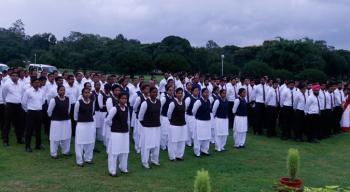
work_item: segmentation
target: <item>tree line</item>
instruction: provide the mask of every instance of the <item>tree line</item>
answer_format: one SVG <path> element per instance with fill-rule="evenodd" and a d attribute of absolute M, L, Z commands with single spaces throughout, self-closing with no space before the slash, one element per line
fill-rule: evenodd
<path fill-rule="evenodd" d="M 176 36 L 167 36 L 161 42 L 149 43 L 143 43 L 135 39 L 128 39 L 121 34 L 113 38 L 105 37 L 94 34 L 86 34 L 78 32 L 72 32 L 61 40 L 57 40 L 54 34 L 48 33 L 36 34 L 32 36 L 26 35 L 24 25 L 21 20 L 17 20 L 8 28 L 0 28 L 0 62 L 6 63 L 10 66 L 23 66 L 26 61 L 34 62 L 35 53 L 37 63 L 50 64 L 60 68 L 64 68 L 88 70 L 96 70 L 104 72 L 113 72 L 123 74 L 145 74 L 157 71 L 167 71 L 176 72 L 183 71 L 216 74 L 221 75 L 221 55 L 224 54 L 224 74 L 246 76 L 253 78 L 265 75 L 287 79 L 304 79 L 323 80 L 327 78 L 347 79 L 350 71 L 350 51 L 339 49 L 328 45 L 325 41 L 306 38 L 294 40 L 290 40 L 278 37 L 273 40 L 264 41 L 262 45 L 241 47 L 233 45 L 219 46 L 216 42 L 209 40 L 205 47 L 193 47 L 187 39 Z"/>

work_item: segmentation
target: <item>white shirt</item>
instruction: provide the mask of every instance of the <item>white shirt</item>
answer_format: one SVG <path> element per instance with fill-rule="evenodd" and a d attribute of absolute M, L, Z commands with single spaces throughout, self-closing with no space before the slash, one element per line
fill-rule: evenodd
<path fill-rule="evenodd" d="M 306 100 L 308 96 L 306 92 L 303 95 L 303 93 L 299 91 L 297 92 L 296 92 L 294 100 L 293 109 L 301 110 L 304 111 Z"/>
<path fill-rule="evenodd" d="M 220 100 L 221 100 L 223 99 L 219 98 L 215 100 L 212 108 L 212 112 L 214 117 L 216 116 L 216 113 L 218 108 L 220 104 Z"/>
<path fill-rule="evenodd" d="M 331 111 L 334 107 L 334 94 L 327 91 L 326 94 L 326 109 L 331 109 Z"/>
<path fill-rule="evenodd" d="M 278 90 L 273 88 L 272 88 L 270 89 L 269 89 L 266 99 L 265 105 L 266 104 L 268 106 L 278 107 L 280 103 L 280 94 Z"/>
<path fill-rule="evenodd" d="M 7 81 L 3 88 L 2 92 L 2 96 L 5 102 L 7 103 L 11 103 L 20 104 L 22 99 L 22 95 L 24 91 L 22 86 L 18 81 L 16 85 L 11 79 Z"/>
<path fill-rule="evenodd" d="M 24 110 L 25 111 L 32 110 L 39 111 L 37 110 L 42 110 L 42 106 L 44 103 L 45 99 L 43 95 L 43 91 L 40 89 L 36 90 L 33 88 L 31 88 L 26 90 L 23 96 L 21 103 Z"/>
<path fill-rule="evenodd" d="M 253 100 L 258 103 L 265 103 L 266 101 L 268 90 L 268 86 L 266 84 L 262 85 L 263 84 L 259 84 L 255 86 L 253 90 L 252 100 Z M 265 93 L 265 97 L 264 95 Z"/>
<path fill-rule="evenodd" d="M 55 100 L 54 98 L 50 100 L 48 107 L 47 113 L 49 117 L 51 117 L 54 109 L 56 105 Z M 69 114 L 70 114 L 71 103 L 69 99 L 68 115 Z"/>
<path fill-rule="evenodd" d="M 116 98 L 115 97 L 112 93 L 111 95 L 106 101 L 106 108 L 109 113 L 109 109 L 110 111 L 114 106 L 113 105 L 113 101 L 111 97 L 114 97 L 115 100 Z"/>
<path fill-rule="evenodd" d="M 0 104 L 4 104 L 5 100 L 4 102 L 4 99 L 2 95 L 2 91 L 4 86 L 2 80 L 0 83 Z"/>
<path fill-rule="evenodd" d="M 284 88 L 282 92 L 281 97 L 280 105 L 283 107 L 283 106 L 287 106 L 292 107 L 293 102 L 294 104 L 295 91 L 288 88 Z"/>
<path fill-rule="evenodd" d="M 70 86 L 68 83 L 65 87 L 65 95 L 68 97 L 71 104 L 75 104 L 78 98 L 81 93 L 80 93 L 78 88 L 73 84 L 73 86 Z"/>
<path fill-rule="evenodd" d="M 344 94 L 342 90 L 336 89 L 335 91 L 334 89 L 335 102 L 335 106 L 341 106 L 344 101 L 345 103 L 345 98 Z"/>
<path fill-rule="evenodd" d="M 97 100 L 98 98 L 98 104 L 101 110 L 103 107 L 107 107 L 105 102 L 105 104 L 104 105 L 103 100 L 103 96 L 101 92 L 102 92 L 107 96 L 109 97 L 110 96 L 109 92 L 107 95 L 104 91 L 100 91 L 100 95 L 99 93 Z"/>
<path fill-rule="evenodd" d="M 318 97 L 317 97 L 313 94 L 311 94 L 308 98 L 307 96 L 304 112 L 305 110 L 305 114 L 320 114 L 320 105 Z"/>
<path fill-rule="evenodd" d="M 130 87 L 128 84 L 129 92 L 129 100 L 130 106 L 133 106 L 138 95 L 137 94 L 137 87 L 132 84 L 130 84 Z"/>
<path fill-rule="evenodd" d="M 160 93 L 165 92 L 165 87 L 167 83 L 167 80 L 164 78 L 160 81 L 159 86 L 159 92 L 162 92 Z"/>
<path fill-rule="evenodd" d="M 138 108 L 141 104 L 141 98 L 139 97 L 143 97 L 146 101 L 147 97 L 146 97 L 142 94 L 142 95 L 137 97 L 133 106 L 133 110 L 134 112 L 138 112 Z"/>
<path fill-rule="evenodd" d="M 327 102 L 326 95 L 327 91 L 325 90 L 320 90 L 319 92 L 319 96 L 320 108 L 321 110 L 325 110 L 326 108 Z"/>
<path fill-rule="evenodd" d="M 234 101 L 237 97 L 239 88 L 237 84 L 233 85 L 231 84 L 233 83 L 228 83 L 226 84 L 227 100 L 230 102 L 234 102 Z"/>
<path fill-rule="evenodd" d="M 233 108 L 232 109 L 232 113 L 234 113 L 234 115 L 237 111 L 238 105 L 239 107 L 240 101 L 238 97 L 237 99 L 235 99 Z"/>
<path fill-rule="evenodd" d="M 249 85 L 244 85 L 240 88 L 244 88 L 246 91 L 246 97 L 245 98 L 246 102 L 250 103 L 252 100 L 252 94 L 253 90 L 251 86 Z"/>
<path fill-rule="evenodd" d="M 79 92 L 80 95 L 83 88 L 84 88 L 84 84 L 82 80 L 80 83 L 77 81 L 75 81 L 74 83 L 74 87 L 75 86 L 78 88 Z"/>

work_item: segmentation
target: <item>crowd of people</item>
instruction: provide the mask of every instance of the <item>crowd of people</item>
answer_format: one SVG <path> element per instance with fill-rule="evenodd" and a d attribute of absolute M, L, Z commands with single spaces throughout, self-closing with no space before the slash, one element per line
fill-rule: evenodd
<path fill-rule="evenodd" d="M 350 84 L 333 81 L 315 82 L 310 80 L 296 81 L 291 80 L 269 79 L 266 75 L 258 80 L 248 78 L 208 76 L 198 74 L 176 73 L 165 73 L 159 85 L 154 77 L 146 83 L 143 76 L 136 77 L 125 75 L 118 76 L 99 73 L 77 71 L 70 75 L 66 70 L 61 76 L 58 72 L 48 73 L 44 70 L 40 74 L 36 71 L 27 71 L 20 68 L 12 68 L 0 74 L 0 124 L 2 140 L 5 147 L 10 145 L 10 128 L 14 127 L 17 143 L 25 145 L 25 152 L 32 152 L 31 139 L 35 135 L 35 149 L 43 151 L 42 138 L 42 126 L 50 144 L 50 156 L 54 159 L 59 158 L 58 150 L 60 146 L 62 155 L 70 156 L 71 137 L 75 137 L 74 144 L 76 164 L 82 167 L 93 162 L 93 153 L 99 151 L 95 146 L 96 141 L 102 142 L 108 155 L 108 171 L 111 176 L 116 176 L 119 168 L 121 173 L 128 173 L 128 156 L 130 149 L 130 141 L 134 142 L 135 152 L 141 155 L 141 164 L 146 170 L 153 166 L 159 166 L 159 150 L 167 151 L 169 161 L 183 161 L 186 145 L 193 148 L 194 157 L 209 156 L 209 148 L 212 143 L 217 152 L 225 151 L 227 139 L 231 128 L 234 147 L 239 150 L 244 148 L 248 127 L 252 127 L 252 134 L 273 137 L 280 136 L 282 140 L 292 139 L 299 142 L 317 143 L 321 140 L 350 129 L 350 122 L 349 102 Z"/>

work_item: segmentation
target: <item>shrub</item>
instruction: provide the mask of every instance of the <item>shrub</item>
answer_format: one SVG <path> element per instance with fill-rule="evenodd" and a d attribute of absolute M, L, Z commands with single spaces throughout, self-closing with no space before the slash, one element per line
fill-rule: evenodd
<path fill-rule="evenodd" d="M 289 174 L 289 176 L 292 181 L 295 180 L 299 169 L 299 163 L 300 159 L 299 152 L 297 149 L 294 149 L 292 148 L 288 150 L 287 167 Z"/>
<path fill-rule="evenodd" d="M 197 174 L 195 178 L 194 187 L 194 192 L 210 192 L 211 190 L 210 182 L 209 179 L 209 175 L 208 171 L 206 171 L 202 169 L 203 170 L 197 171 Z"/>

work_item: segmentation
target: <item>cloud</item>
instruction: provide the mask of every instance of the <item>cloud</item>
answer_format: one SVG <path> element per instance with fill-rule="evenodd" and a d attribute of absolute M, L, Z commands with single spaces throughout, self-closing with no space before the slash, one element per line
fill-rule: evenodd
<path fill-rule="evenodd" d="M 273 39 L 278 36 L 290 39 L 308 37 L 320 40 L 325 40 L 331 45 L 341 48 L 350 49 L 350 40 L 348 36 L 350 29 L 350 23 L 347 18 L 350 10 L 350 1 L 344 0 L 227 0 L 114 0 L 38 0 L 34 1 L 20 0 L 1 0 L 2 14 L 0 18 L 0 27 L 7 27 L 16 19 L 21 18 L 26 25 L 26 31 L 30 34 L 52 32 L 59 38 L 68 35 L 70 31 L 76 31 L 99 34 L 106 36 L 113 37 L 120 33 L 129 38 L 138 39 L 143 42 L 156 42 L 168 35 L 177 35 L 186 38 L 195 46 L 204 46 L 208 40 L 213 40 L 222 45 L 233 44 L 241 46 L 260 44 L 267 39 Z"/>

